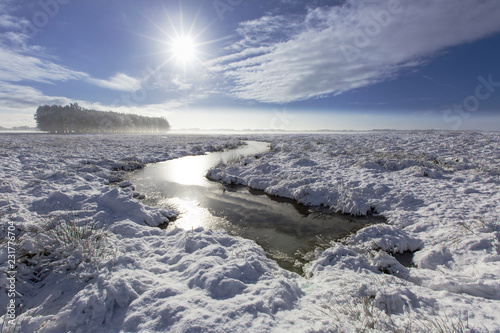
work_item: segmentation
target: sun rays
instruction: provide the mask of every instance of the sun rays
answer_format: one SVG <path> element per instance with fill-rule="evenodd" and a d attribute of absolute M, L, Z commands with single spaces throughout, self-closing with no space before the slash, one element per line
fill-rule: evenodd
<path fill-rule="evenodd" d="M 213 23 L 205 24 L 201 24 L 199 20 L 200 9 L 192 19 L 190 19 L 191 24 L 186 24 L 185 14 L 181 8 L 177 15 L 173 15 L 171 11 L 164 10 L 165 18 L 163 22 L 154 21 L 150 19 L 147 20 L 161 32 L 155 36 L 143 36 L 159 43 L 162 47 L 157 53 L 165 57 L 158 69 L 168 66 L 174 71 L 181 70 L 185 76 L 196 68 L 203 67 L 203 63 L 209 56 L 210 45 L 218 41 L 216 40 L 207 40 L 205 36 L 207 31 Z"/>

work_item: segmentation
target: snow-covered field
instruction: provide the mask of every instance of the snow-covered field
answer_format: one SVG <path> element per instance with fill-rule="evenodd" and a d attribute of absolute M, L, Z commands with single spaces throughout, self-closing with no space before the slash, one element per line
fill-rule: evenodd
<path fill-rule="evenodd" d="M 388 223 L 368 227 L 347 239 L 325 246 L 309 256 L 305 277 L 284 270 L 266 257 L 262 249 L 252 241 L 229 236 L 223 231 L 201 230 L 162 230 L 155 227 L 173 215 L 171 211 L 145 206 L 135 199 L 132 187 L 109 187 L 108 182 L 120 180 L 123 173 L 147 163 L 237 146 L 236 137 L 133 136 L 102 136 L 0 135 L 0 207 L 3 230 L 0 261 L 3 272 L 10 270 L 6 247 L 8 227 L 15 225 L 18 244 L 16 283 L 17 318 L 8 328 L 22 332 L 294 332 L 362 331 L 439 332 L 463 331 L 500 332 L 500 135 L 495 133 L 406 132 L 381 132 L 356 134 L 259 136 L 272 143 L 272 151 L 259 158 L 249 157 L 213 169 L 209 174 L 211 178 L 229 183 L 240 183 L 307 204 L 329 206 L 338 211 L 355 214 L 377 211 L 388 219 Z M 415 251 L 412 268 L 403 267 L 388 252 Z M 2 283 L 0 297 L 0 308 L 7 309 L 9 285 Z"/>

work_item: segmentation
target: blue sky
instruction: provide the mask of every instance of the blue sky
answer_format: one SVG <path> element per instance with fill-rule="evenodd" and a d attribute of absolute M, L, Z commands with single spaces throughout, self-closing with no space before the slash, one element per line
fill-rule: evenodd
<path fill-rule="evenodd" d="M 289 130 L 394 128 L 399 129 L 471 129 L 500 130 L 500 3 L 496 0 L 378 0 L 314 1 L 186 0 L 182 1 L 86 0 L 0 0 L 0 126 L 34 125 L 33 115 L 38 105 L 76 102 L 86 107 L 167 118 L 174 128 L 284 129 Z"/>

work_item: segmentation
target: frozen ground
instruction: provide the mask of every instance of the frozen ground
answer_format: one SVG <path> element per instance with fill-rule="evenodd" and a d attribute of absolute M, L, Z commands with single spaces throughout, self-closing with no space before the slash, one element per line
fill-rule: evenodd
<path fill-rule="evenodd" d="M 284 270 L 266 257 L 262 249 L 251 241 L 229 236 L 224 231 L 178 229 L 168 232 L 154 227 L 171 217 L 173 212 L 145 206 L 135 199 L 132 186 L 110 188 L 107 182 L 119 180 L 122 173 L 146 163 L 236 146 L 239 140 L 228 137 L 137 136 L 96 136 L 0 135 L 0 206 L 3 230 L 0 263 L 3 271 L 7 271 L 6 234 L 9 225 L 15 225 L 18 243 L 16 284 L 18 315 L 10 329 L 26 332 L 260 332 L 399 331 L 403 332 L 458 331 L 500 332 L 500 222 L 499 215 L 500 135 L 490 133 L 390 132 L 345 135 L 261 136 L 272 143 L 273 150 L 259 158 L 249 157 L 212 170 L 209 177 L 222 181 L 243 184 L 308 204 L 328 206 L 347 213 L 362 214 L 373 210 L 388 218 L 389 224 L 368 227 L 342 242 L 332 243 L 310 255 L 311 263 L 305 267 L 305 278 Z M 388 252 L 415 251 L 413 268 L 402 267 Z M 0 296 L 0 307 L 5 310 L 10 299 L 2 282 Z"/>

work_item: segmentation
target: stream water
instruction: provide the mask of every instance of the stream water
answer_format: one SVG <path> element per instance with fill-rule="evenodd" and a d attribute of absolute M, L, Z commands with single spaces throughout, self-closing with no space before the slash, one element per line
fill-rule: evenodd
<path fill-rule="evenodd" d="M 216 152 L 198 156 L 190 156 L 149 165 L 130 174 L 129 180 L 136 186 L 136 190 L 146 195 L 145 204 L 156 206 L 167 206 L 175 209 L 180 213 L 177 219 L 168 225 L 168 229 L 178 227 L 188 230 L 199 227 L 215 229 L 225 229 L 229 234 L 255 240 L 266 252 L 269 257 L 275 260 L 284 268 L 294 271 L 301 271 L 293 264 L 300 259 L 300 255 L 312 250 L 322 241 L 342 238 L 369 224 L 381 222 L 379 217 L 355 217 L 304 206 L 290 200 L 270 196 L 261 191 L 257 191 L 241 186 L 226 186 L 216 182 L 209 181 L 205 176 L 208 170 L 221 162 L 225 163 L 238 157 L 263 154 L 269 151 L 269 143 L 248 141 L 246 146 L 223 152 Z"/>

